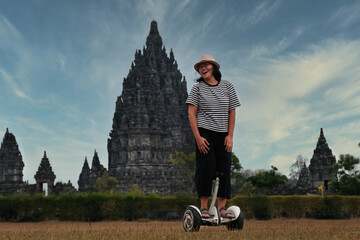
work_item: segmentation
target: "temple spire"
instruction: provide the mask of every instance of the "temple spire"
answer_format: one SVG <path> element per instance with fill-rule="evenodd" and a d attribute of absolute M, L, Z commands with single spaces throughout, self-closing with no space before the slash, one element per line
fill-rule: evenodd
<path fill-rule="evenodd" d="M 100 166 L 100 162 L 97 151 L 95 150 L 92 163 L 92 168 L 98 168 Z"/>
<path fill-rule="evenodd" d="M 320 131 L 320 138 L 325 139 L 323 131 L 323 128 L 321 128 Z"/>
<path fill-rule="evenodd" d="M 170 59 L 172 63 L 174 62 L 175 58 L 174 59 L 174 54 L 172 49 L 171 47 L 170 54 Z"/>
<path fill-rule="evenodd" d="M 159 35 L 157 23 L 154 19 L 151 23 L 150 34 L 155 34 Z"/>
<path fill-rule="evenodd" d="M 82 169 L 81 173 L 80 173 L 78 182 L 77 182 L 79 187 L 79 191 L 82 192 L 87 192 L 91 190 L 92 188 L 92 186 L 90 182 L 90 174 L 91 172 L 88 163 L 87 157 L 85 157 L 85 160 Z"/>
<path fill-rule="evenodd" d="M 147 38 L 146 44 L 147 48 L 148 49 L 161 50 L 162 44 L 162 39 L 158 31 L 157 23 L 154 19 L 151 23 L 150 32 Z"/>
<path fill-rule="evenodd" d="M 326 139 L 324 135 L 323 128 L 320 129 L 320 134 L 318 140 L 316 150 L 328 148 L 328 145 Z"/>
<path fill-rule="evenodd" d="M 36 175 L 41 174 L 43 173 L 48 174 L 55 176 L 53 170 L 52 172 L 52 168 L 49 160 L 46 154 L 46 151 L 44 151 L 44 155 L 42 159 L 39 168 L 38 166 L 38 170 L 36 174 Z M 36 179 L 36 176 L 35 177 Z M 55 180 L 55 177 L 54 178 Z"/>
<path fill-rule="evenodd" d="M 83 165 L 83 169 L 87 169 L 90 170 L 88 163 L 87 157 L 85 157 L 85 160 Z"/>

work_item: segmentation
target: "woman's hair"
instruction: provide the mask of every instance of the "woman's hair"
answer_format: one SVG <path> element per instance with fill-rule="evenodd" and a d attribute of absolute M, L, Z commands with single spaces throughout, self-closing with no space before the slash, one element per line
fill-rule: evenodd
<path fill-rule="evenodd" d="M 212 73 L 215 79 L 219 82 L 221 81 L 222 74 L 221 73 L 219 69 L 216 65 L 210 63 L 213 67 L 213 71 Z M 203 77 L 201 77 L 196 80 L 198 82 L 204 81 Z"/>

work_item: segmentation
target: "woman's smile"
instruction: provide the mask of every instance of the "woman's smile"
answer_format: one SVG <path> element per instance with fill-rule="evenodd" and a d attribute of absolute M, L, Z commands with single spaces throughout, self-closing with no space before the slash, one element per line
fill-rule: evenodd
<path fill-rule="evenodd" d="M 203 78 L 208 75 L 206 74 L 208 73 L 210 74 L 211 72 L 209 71 L 213 70 L 213 69 L 212 65 L 208 63 L 203 63 L 205 64 L 201 64 L 199 67 L 199 70 L 200 74 Z"/>

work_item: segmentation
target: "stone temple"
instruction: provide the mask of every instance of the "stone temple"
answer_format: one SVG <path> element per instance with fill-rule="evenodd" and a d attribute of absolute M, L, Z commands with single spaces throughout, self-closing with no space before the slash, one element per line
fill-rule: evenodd
<path fill-rule="evenodd" d="M 95 149 L 92 163 L 92 167 L 90 168 L 86 157 L 79 178 L 78 182 L 79 188 L 78 190 L 81 192 L 89 192 L 94 191 L 94 187 L 96 180 L 102 176 L 105 171 L 106 173 L 106 168 L 101 164 L 99 159 L 98 154 Z"/>
<path fill-rule="evenodd" d="M 332 179 L 337 179 L 337 175 L 336 170 L 333 169 L 333 165 L 336 163 L 336 159 L 328 145 L 322 129 L 321 127 L 320 131 L 320 135 L 315 149 L 308 168 L 307 169 L 305 164 L 301 171 L 301 172 L 297 186 L 303 189 L 313 190 L 322 185 L 326 190 L 328 188 L 328 184 Z"/>
<path fill-rule="evenodd" d="M 122 93 L 117 99 L 112 128 L 108 142 L 108 169 L 109 175 L 117 178 L 119 182 L 116 188 L 125 192 L 136 183 L 144 193 L 156 192 L 161 195 L 171 194 L 192 189 L 192 180 L 169 162 L 170 154 L 177 152 L 189 153 L 194 151 L 194 141 L 187 115 L 187 107 L 185 103 L 187 96 L 187 86 L 185 78 L 180 72 L 172 50 L 168 56 L 157 27 L 157 23 L 152 20 L 149 34 L 146 41 L 146 47 L 142 50 L 136 50 L 135 57 L 128 75 L 124 80 Z"/>
<path fill-rule="evenodd" d="M 316 148 L 315 147 L 314 153 L 310 161 L 309 169 L 313 185 L 313 187 L 317 187 L 321 185 L 327 188 L 330 180 L 337 179 L 336 169 L 335 171 L 332 166 L 336 163 L 336 159 L 328 145 L 325 137 L 322 128 L 321 129 Z"/>
<path fill-rule="evenodd" d="M 45 183 L 48 184 L 48 193 L 51 194 L 54 187 L 54 183 L 56 176 L 53 171 L 50 163 L 45 151 L 44 150 L 44 155 L 38 168 L 38 170 L 34 176 L 35 179 L 37 184 L 36 185 L 36 192 L 41 192 L 43 188 L 43 184 Z"/>
<path fill-rule="evenodd" d="M 0 151 L 0 194 L 6 195 L 14 192 L 21 191 L 24 187 L 23 176 L 23 172 L 24 164 L 21 153 L 18 146 L 15 136 L 7 129 L 2 141 Z"/>

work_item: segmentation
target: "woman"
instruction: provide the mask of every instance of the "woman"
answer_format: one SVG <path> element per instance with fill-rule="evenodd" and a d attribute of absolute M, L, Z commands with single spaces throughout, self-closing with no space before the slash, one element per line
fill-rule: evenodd
<path fill-rule="evenodd" d="M 200 60 L 194 66 L 195 70 L 201 75 L 191 90 L 186 102 L 189 107 L 188 114 L 191 127 L 193 133 L 196 141 L 196 163 L 195 182 L 198 194 L 201 201 L 201 214 L 203 218 L 209 218 L 208 206 L 208 202 L 212 189 L 212 181 L 218 176 L 220 180 L 218 195 L 218 208 L 222 217 L 231 218 L 235 217 L 231 213 L 227 213 L 225 209 L 226 200 L 231 197 L 230 167 L 231 167 L 231 153 L 233 145 L 233 137 L 235 122 L 235 108 L 240 106 L 234 87 L 229 81 L 221 79 L 220 66 L 211 55 L 203 55 Z"/>

